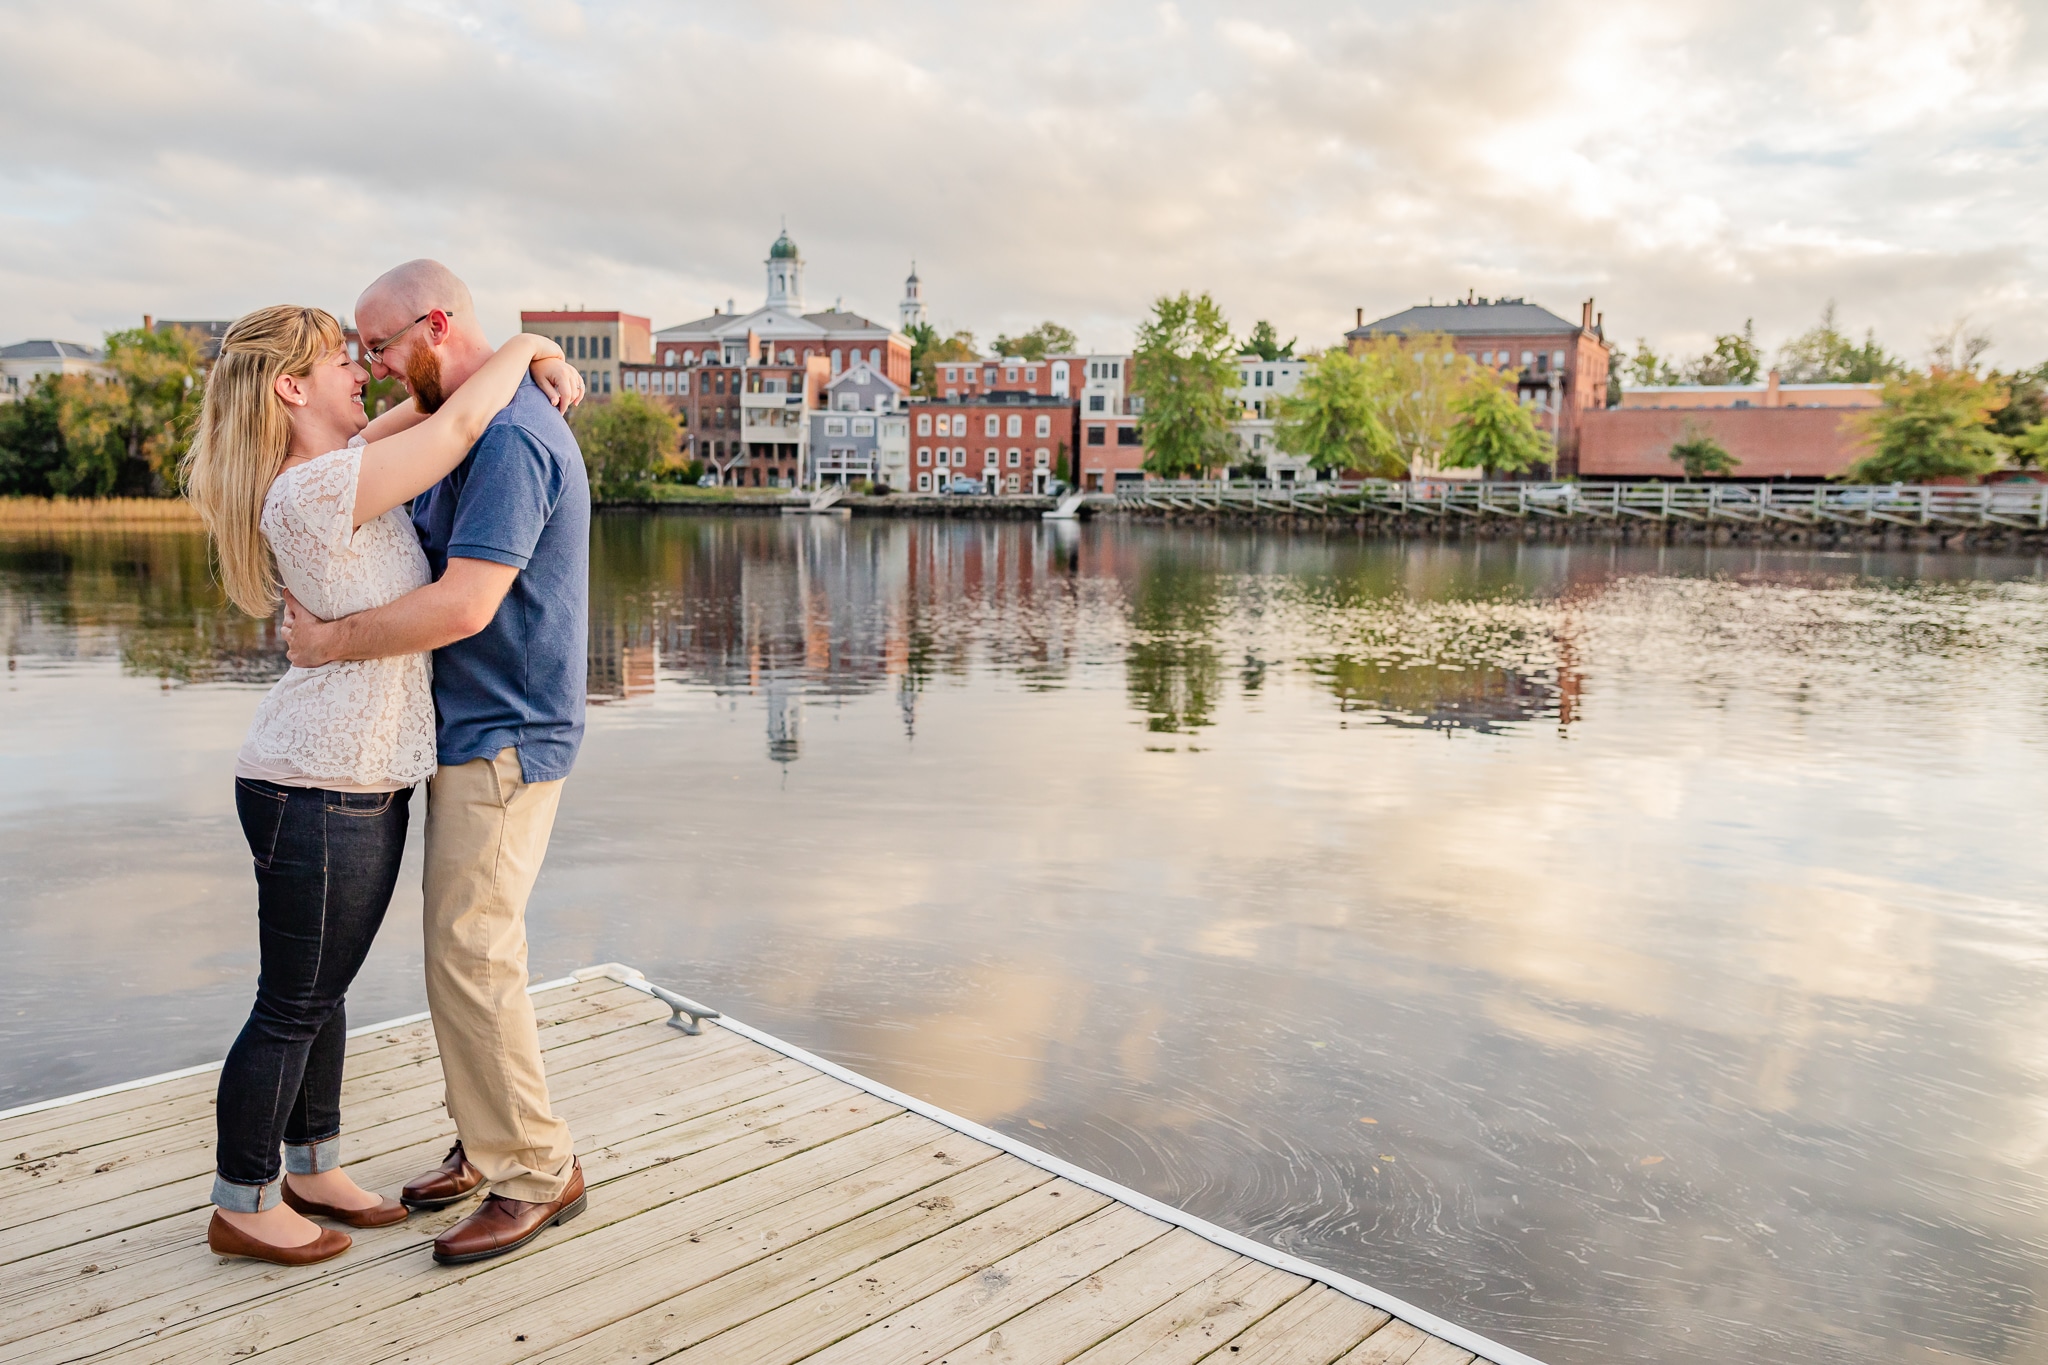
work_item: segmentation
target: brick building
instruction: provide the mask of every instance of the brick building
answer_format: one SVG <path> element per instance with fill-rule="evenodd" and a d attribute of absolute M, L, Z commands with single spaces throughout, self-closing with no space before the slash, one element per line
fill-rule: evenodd
<path fill-rule="evenodd" d="M 965 477 L 979 482 L 987 493 L 1045 493 L 1056 476 L 1062 454 L 1073 449 L 1075 405 L 1067 396 L 1019 389 L 984 392 L 953 398 L 913 399 L 910 406 L 911 489 L 918 492 L 947 492 L 954 478 Z"/>
<path fill-rule="evenodd" d="M 1557 455 L 1553 473 L 1566 476 L 1578 472 L 1580 436 L 1586 414 L 1606 407 L 1610 353 L 1591 299 L 1583 302 L 1581 322 L 1575 326 L 1544 308 L 1519 298 L 1470 298 L 1448 304 L 1417 306 L 1367 324 L 1360 308 L 1357 327 L 1344 335 L 1353 354 L 1362 351 L 1372 339 L 1386 335 L 1445 334 L 1457 352 L 1514 378 L 1520 402 L 1534 409 L 1538 426 L 1552 435 Z"/>
<path fill-rule="evenodd" d="M 1881 384 L 1781 384 L 1774 370 L 1763 384 L 1717 386 L 1647 386 L 1626 391 L 1619 407 L 1584 414 L 1578 473 L 1585 478 L 1680 478 L 1683 472 L 1669 457 L 1671 446 L 1693 434 L 1705 434 L 1720 442 L 1741 464 L 1728 478 L 1812 480 L 1838 477 L 1870 447 L 1860 416 L 1881 405 Z"/>
<path fill-rule="evenodd" d="M 1142 480 L 1144 452 L 1139 425 L 1142 401 L 1128 392 L 1130 360 L 1129 354 L 1091 354 L 1068 357 L 1078 389 L 1076 486 L 1089 491 L 1113 491 L 1119 484 Z"/>
<path fill-rule="evenodd" d="M 521 311 L 521 331 L 546 336 L 562 347 L 569 362 L 582 372 L 589 395 L 600 397 L 615 392 L 622 365 L 646 363 L 650 358 L 650 320 L 618 311 L 555 311 Z"/>
<path fill-rule="evenodd" d="M 714 356 L 715 363 L 684 366 L 653 362 L 630 363 L 620 366 L 620 386 L 664 402 L 681 421 L 680 455 L 702 460 L 721 483 L 746 487 L 794 487 L 807 477 L 811 411 L 822 406 L 829 377 L 826 359 L 816 355 L 800 361 L 783 360 L 768 340 L 748 334 Z"/>

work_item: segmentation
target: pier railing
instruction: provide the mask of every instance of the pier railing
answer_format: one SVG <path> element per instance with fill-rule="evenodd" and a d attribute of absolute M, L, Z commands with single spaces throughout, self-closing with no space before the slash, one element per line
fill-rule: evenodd
<path fill-rule="evenodd" d="M 1339 480 L 1305 482 L 1150 480 L 1116 489 L 1117 506 L 1206 511 L 1234 510 L 1319 515 L 1360 513 L 1439 518 L 1549 518 L 1753 523 L 1881 525 L 1916 527 L 2001 527 L 2048 531 L 2048 485 L 2025 483 L 1980 486 L 1836 485 L 1755 483 L 1621 483 Z"/>

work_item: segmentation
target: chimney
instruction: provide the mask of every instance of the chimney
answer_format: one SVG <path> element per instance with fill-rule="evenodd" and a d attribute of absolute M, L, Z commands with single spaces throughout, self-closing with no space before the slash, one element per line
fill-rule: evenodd
<path fill-rule="evenodd" d="M 1361 329 L 1363 325 L 1363 312 L 1362 305 L 1356 309 L 1356 326 Z"/>
<path fill-rule="evenodd" d="M 1604 312 L 1595 314 L 1594 330 L 1597 335 L 1604 339 Z"/>
<path fill-rule="evenodd" d="M 1768 373 L 1768 380 L 1763 405 L 1767 408 L 1774 408 L 1780 406 L 1781 393 L 1780 388 L 1780 374 L 1777 368 L 1772 368 Z"/>
<path fill-rule="evenodd" d="M 1589 298 L 1582 304 L 1582 321 L 1581 325 L 1583 330 L 1591 330 L 1594 322 L 1594 300 Z"/>
<path fill-rule="evenodd" d="M 154 328 L 154 320 L 151 314 L 142 314 L 142 328 L 145 333 L 153 332 Z"/>

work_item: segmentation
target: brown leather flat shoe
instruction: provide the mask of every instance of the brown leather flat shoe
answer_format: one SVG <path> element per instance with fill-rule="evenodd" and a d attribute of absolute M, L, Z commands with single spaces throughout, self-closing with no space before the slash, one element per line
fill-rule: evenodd
<path fill-rule="evenodd" d="M 377 1205 L 362 1209 L 346 1209 L 306 1199 L 295 1194 L 287 1177 L 282 1185 L 283 1203 L 302 1215 L 336 1220 L 352 1227 L 365 1229 L 387 1226 L 405 1221 L 408 1215 L 407 1206 L 385 1196 Z"/>
<path fill-rule="evenodd" d="M 439 1209 L 460 1201 L 484 1182 L 481 1172 L 467 1161 L 459 1140 L 438 1167 L 415 1178 L 404 1186 L 399 1199 L 406 1208 L 417 1210 Z"/>
<path fill-rule="evenodd" d="M 540 1203 L 518 1200 L 494 1194 L 487 1197 L 481 1207 L 435 1239 L 433 1258 L 441 1264 L 462 1264 L 504 1254 L 533 1240 L 548 1226 L 563 1223 L 580 1214 L 586 1206 L 585 1185 L 579 1162 L 575 1162 L 568 1182 L 556 1200 Z"/>
<path fill-rule="evenodd" d="M 207 1244 L 216 1254 L 249 1258 L 285 1266 L 300 1266 L 316 1264 L 336 1257 L 352 1247 L 352 1238 L 332 1228 L 323 1228 L 317 1238 L 303 1245 L 283 1247 L 265 1243 L 237 1229 L 215 1210 L 207 1231 Z"/>

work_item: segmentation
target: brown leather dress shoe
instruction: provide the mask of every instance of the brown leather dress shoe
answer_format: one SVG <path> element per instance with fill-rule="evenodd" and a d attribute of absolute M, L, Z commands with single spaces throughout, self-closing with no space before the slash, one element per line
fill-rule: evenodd
<path fill-rule="evenodd" d="M 282 1184 L 283 1203 L 303 1216 L 327 1218 L 358 1228 L 373 1228 L 387 1226 L 405 1221 L 409 1211 L 404 1205 L 388 1197 L 380 1198 L 379 1204 L 363 1209 L 346 1209 L 306 1199 L 293 1192 L 288 1176 Z"/>
<path fill-rule="evenodd" d="M 585 1184 L 579 1162 L 575 1162 L 568 1182 L 556 1200 L 540 1203 L 517 1200 L 494 1194 L 488 1197 L 479 1209 L 437 1237 L 434 1246 L 434 1259 L 441 1264 L 463 1264 L 503 1254 L 534 1240 L 547 1226 L 566 1222 L 584 1211 L 586 1205 Z"/>
<path fill-rule="evenodd" d="M 332 1228 L 321 1229 L 319 1236 L 309 1243 L 288 1247 L 274 1246 L 256 1239 L 233 1226 L 216 1209 L 207 1229 L 207 1244 L 216 1254 L 249 1258 L 285 1266 L 304 1266 L 326 1261 L 348 1250 L 353 1245 L 350 1237 Z"/>
<path fill-rule="evenodd" d="M 414 1210 L 431 1210 L 445 1207 L 461 1200 L 483 1183 L 482 1173 L 468 1162 L 459 1140 L 437 1168 L 413 1179 L 404 1186 L 400 1198 L 406 1208 Z"/>

